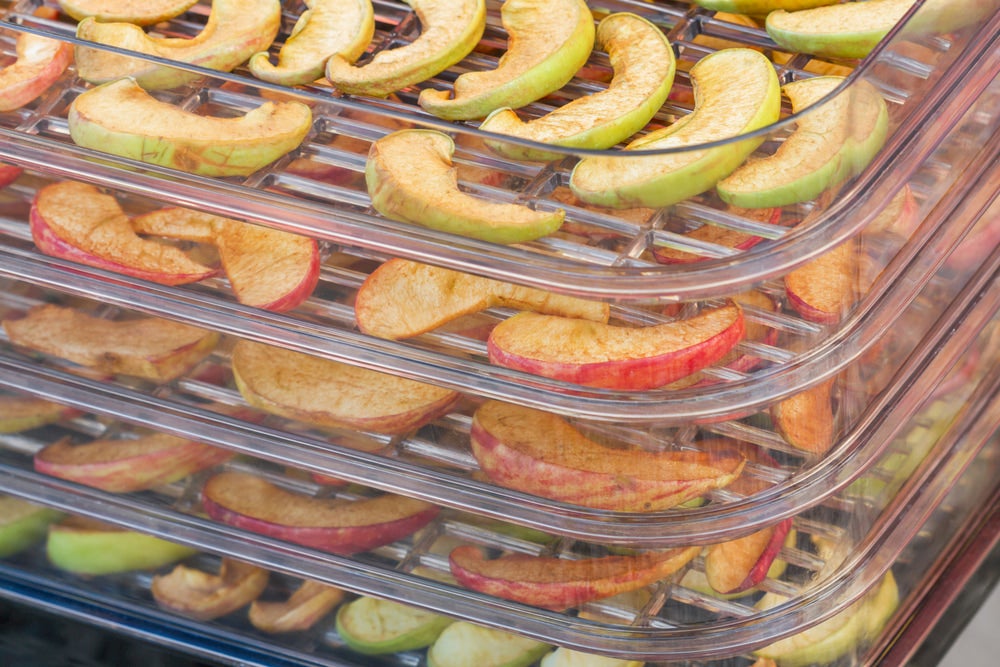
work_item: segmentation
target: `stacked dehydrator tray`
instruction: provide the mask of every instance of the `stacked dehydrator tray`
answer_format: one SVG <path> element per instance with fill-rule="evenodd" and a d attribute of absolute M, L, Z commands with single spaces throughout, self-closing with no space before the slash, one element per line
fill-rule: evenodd
<path fill-rule="evenodd" d="M 495 68 L 508 43 L 498 2 L 488 1 L 485 33 L 471 53 L 440 73 L 384 96 L 344 95 L 323 80 L 293 87 L 261 81 L 243 64 L 227 73 L 135 53 L 144 68 L 187 75 L 150 93 L 158 103 L 205 116 L 236 118 L 268 101 L 306 104 L 312 118 L 301 144 L 248 175 L 198 175 L 191 162 L 159 165 L 154 154 L 116 155 L 111 140 L 88 147 L 71 138 L 71 103 L 96 85 L 81 78 L 78 58 L 35 100 L 0 113 L 0 161 L 23 170 L 0 194 L 0 319 L 4 320 L 0 380 L 3 397 L 40 398 L 63 407 L 47 423 L 0 434 L 0 492 L 68 515 L 89 518 L 186 547 L 160 567 L 87 574 L 51 556 L 54 529 L 0 562 L 0 596 L 221 663 L 247 665 L 488 665 L 525 638 L 545 645 L 522 649 L 547 665 L 590 665 L 572 651 L 658 665 L 874 665 L 910 619 L 942 565 L 996 503 L 1000 468 L 1000 323 L 1000 203 L 1000 5 L 996 2 L 920 1 L 866 58 L 848 61 L 781 52 L 758 22 L 679 2 L 591 1 L 595 19 L 625 11 L 645 18 L 665 34 L 677 58 L 673 89 L 640 136 L 651 136 L 693 113 L 692 66 L 715 52 L 738 47 L 768 56 L 782 86 L 833 72 L 847 76 L 835 91 L 796 115 L 784 99 L 779 119 L 736 139 L 703 134 L 695 147 L 643 150 L 557 148 L 480 131 L 478 121 L 439 120 L 416 103 L 422 89 L 450 90 L 459 74 Z M 486 333 L 515 316 L 515 305 L 494 306 L 408 339 L 390 339 L 359 330 L 353 304 L 375 270 L 393 257 L 608 305 L 614 330 L 662 328 L 739 307 L 746 332 L 729 352 L 695 373 L 652 388 L 620 387 L 619 368 L 609 363 L 589 386 L 491 361 Z M 39 190 L 69 181 L 100 188 L 133 220 L 166 207 L 181 207 L 317 239 L 322 265 L 309 297 L 287 310 L 244 304 L 223 272 L 185 285 L 167 285 L 39 249 L 28 214 Z M 582 201 L 573 167 L 586 161 L 608 172 L 654 173 L 662 162 L 770 155 L 814 115 L 863 144 L 874 130 L 870 92 L 884 102 L 884 139 L 849 178 L 806 201 L 755 210 L 726 205 L 711 185 L 679 201 L 616 209 Z M 226 557 L 271 572 L 259 601 L 283 601 L 306 579 L 345 591 L 340 608 L 361 597 L 383 599 L 510 634 L 492 649 L 487 638 L 371 654 L 352 649 L 337 628 L 335 608 L 295 632 L 269 632 L 250 622 L 245 604 L 217 618 L 198 619 L 156 601 L 150 588 L 177 564 L 214 573 Z M 537 214 L 565 211 L 561 229 L 504 244 L 390 218 L 375 211 L 365 181 L 371 145 L 386 135 L 419 128 L 453 137 L 459 188 L 485 204 L 516 204 Z M 254 366 L 234 374 L 234 351 L 266 345 L 323 360 L 332 382 L 346 366 L 436 387 L 453 401 L 403 429 L 336 426 L 245 398 Z M 176 377 L 155 380 L 107 369 L 113 350 L 88 367 L 34 344 L 52 333 L 44 325 L 25 338 L 10 331 L 44 306 L 122 324 L 140 338 L 139 320 L 166 320 L 217 333 L 200 357 Z M 125 492 L 48 473 L 38 460 L 98 440 L 137 441 L 155 433 L 200 442 L 234 455 L 177 480 Z M 386 542 L 371 528 L 356 545 L 309 543 L 302 532 L 277 530 L 287 507 L 338 502 L 343 509 L 389 493 L 418 508 L 421 519 Z M 48 1 L 0 2 L 0 64 L 13 63 L 19 35 L 48 36 L 111 58 L 128 51 L 78 39 L 77 22 Z M 635 503 L 646 465 L 668 479 L 672 460 L 698 460 L 718 480 L 665 506 Z M 407 3 L 374 0 L 374 35 L 359 63 L 417 40 L 423 27 Z M 596 49 L 568 84 L 517 111 L 528 120 L 606 88 L 613 72 L 607 54 Z M 240 486 L 209 498 L 202 491 L 223 472 L 263 495 L 252 478 L 282 490 L 275 520 L 238 523 Z M 193 38 L 226 3 L 203 2 L 148 29 L 162 36 Z M 749 553 L 761 579 L 723 595 L 712 584 Z M 276 350 L 255 356 L 260 367 L 282 360 L 270 387 L 296 379 L 292 363 Z M 275 56 L 308 3 L 283 2 Z M 338 404 L 375 381 L 356 379 L 322 390 Z M 323 507 L 324 520 L 376 521 L 362 512 Z M 215 261 L 208 243 L 173 243 L 201 261 Z M 360 412 L 412 390 L 387 388 Z M 87 188 L 70 197 L 63 211 L 84 210 Z M 252 282 L 281 269 L 280 258 L 268 258 Z M 112 537 L 101 556 L 110 563 L 124 542 Z M 740 546 L 752 535 L 769 535 L 766 547 Z M 648 576 L 668 553 L 680 564 Z M 509 449 L 490 461 L 485 442 Z M 544 162 L 513 158 L 546 149 Z M 579 336 L 604 335 L 596 323 Z M 834 308 L 816 307 L 834 293 Z"/>

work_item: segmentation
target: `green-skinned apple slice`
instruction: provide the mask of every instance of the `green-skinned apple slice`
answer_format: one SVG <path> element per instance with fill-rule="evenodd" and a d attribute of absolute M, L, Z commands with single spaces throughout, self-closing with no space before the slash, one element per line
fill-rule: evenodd
<path fill-rule="evenodd" d="M 815 454 L 823 454 L 833 446 L 836 427 L 832 395 L 835 379 L 826 381 L 803 390 L 784 400 L 771 406 L 770 413 L 776 430 L 790 444 L 800 450 Z"/>
<path fill-rule="evenodd" d="M 784 275 L 784 284 L 789 303 L 804 319 L 823 324 L 834 324 L 840 321 L 853 305 L 858 292 L 859 264 L 859 250 L 857 242 L 852 238 Z"/>
<path fill-rule="evenodd" d="M 215 475 L 206 482 L 202 494 L 203 505 L 207 514 L 214 519 L 224 523 L 272 537 L 339 554 L 351 554 L 366 551 L 406 537 L 423 527 L 437 515 L 439 508 L 426 502 L 392 494 L 385 494 L 357 501 L 313 497 L 285 490 L 259 477 L 247 473 L 225 472 Z"/>
<path fill-rule="evenodd" d="M 327 61 L 332 55 L 339 55 L 348 63 L 353 63 L 363 54 L 374 35 L 374 13 L 371 0 L 312 0 L 306 3 L 309 8 L 301 14 L 292 30 L 291 34 L 279 51 L 277 65 L 272 64 L 267 52 L 260 52 L 249 58 L 248 67 L 255 76 L 263 80 L 283 85 L 294 85 L 307 84 L 323 77 Z"/>
<path fill-rule="evenodd" d="M 455 147 L 452 137 L 439 131 L 418 129 L 396 131 L 372 143 L 366 166 L 366 183 L 373 207 L 385 217 L 452 233 L 499 243 L 527 242 L 550 234 L 558 229 L 565 217 L 561 209 L 553 211 L 536 210 L 525 205 L 494 202 L 468 194 L 459 189 L 457 171 L 451 160 Z"/>
<path fill-rule="evenodd" d="M 200 620 L 215 619 L 249 605 L 264 591 L 270 576 L 267 570 L 238 560 L 222 558 L 218 573 L 211 573 L 181 564 L 176 566 L 169 573 L 154 576 L 151 585 L 151 593 L 157 604 L 172 611 Z"/>
<path fill-rule="evenodd" d="M 336 630 L 349 648 L 366 655 L 382 655 L 424 648 L 431 645 L 453 620 L 445 616 L 393 601 L 363 596 L 339 608 L 336 618 Z"/>
<path fill-rule="evenodd" d="M 34 467 L 38 472 L 112 492 L 121 493 L 147 489 L 176 481 L 204 469 L 226 461 L 233 456 L 232 452 L 198 442 L 164 434 L 158 433 L 136 438 L 102 439 L 76 445 L 67 440 L 60 440 L 41 449 L 34 455 Z"/>
<path fill-rule="evenodd" d="M 3 320 L 3 326 L 11 342 L 30 349 L 60 357 L 103 373 L 130 375 L 157 381 L 169 381 L 185 373 L 214 350 L 220 336 L 215 332 L 159 318 L 145 318 L 113 321 L 91 316 L 77 310 L 53 305 L 34 306 L 23 318 Z"/>
<path fill-rule="evenodd" d="M 584 158 L 576 165 L 571 176 L 570 185 L 577 197 L 592 204 L 614 208 L 651 207 L 668 206 L 710 189 L 739 166 L 763 141 L 764 137 L 737 139 L 740 135 L 759 129 L 779 120 L 781 99 L 779 82 L 773 66 L 765 56 L 751 48 L 733 48 L 716 52 L 701 59 L 690 71 L 694 88 L 695 108 L 691 113 L 673 124 L 632 141 L 623 152 L 605 156 Z M 681 151 L 660 155 L 629 155 L 630 151 L 674 149 Z M 703 143 L 732 140 L 712 148 L 699 148 Z"/>
<path fill-rule="evenodd" d="M 610 148 L 640 131 L 665 103 L 673 83 L 676 67 L 674 52 L 664 33 L 657 27 L 645 19 L 630 13 L 619 12 L 605 17 L 598 26 L 596 33 L 596 48 L 607 53 L 615 74 L 605 90 L 578 98 L 539 118 L 524 123 L 511 108 L 502 108 L 489 115 L 480 126 L 482 130 L 565 147 L 593 149 Z M 565 155 L 508 144 L 499 140 L 491 140 L 486 143 L 494 151 L 509 158 L 542 161 L 560 159 Z"/>
<path fill-rule="evenodd" d="M 392 434 L 408 432 L 442 415 L 452 407 L 459 397 L 457 392 L 427 384 L 272 346 L 241 340 L 234 347 L 232 354 L 232 369 L 237 387 L 248 403 L 265 411 L 319 426 L 348 428 Z"/>
<path fill-rule="evenodd" d="M 695 0 L 696 4 L 707 9 L 726 13 L 748 15 L 756 17 L 764 17 L 773 11 L 779 10 L 794 11 L 832 4 L 840 0 Z"/>
<path fill-rule="evenodd" d="M 148 163 L 206 176 L 245 176 L 267 165 L 298 147 L 311 129 L 312 113 L 306 105 L 292 101 L 266 102 L 241 116 L 230 118 L 203 116 L 155 99 L 131 79 L 122 79 L 98 86 L 77 96 L 71 104 L 68 121 L 71 137 L 80 146 Z"/>
<path fill-rule="evenodd" d="M 862 171 L 884 144 L 888 128 L 888 111 L 884 100 L 875 88 L 865 80 L 858 80 L 819 106 L 815 106 L 838 89 L 846 81 L 840 77 L 816 77 L 788 83 L 782 90 L 791 102 L 793 113 L 804 113 L 798 120 L 796 128 L 772 156 L 749 161 L 717 184 L 719 197 L 732 205 L 752 208 L 777 207 L 812 200 L 829 188 L 835 186 Z"/>
<path fill-rule="evenodd" d="M 197 262 L 181 249 L 138 236 L 131 226 L 129 218 L 113 196 L 104 193 L 91 185 L 73 181 L 64 181 L 45 186 L 36 193 L 30 213 L 30 226 L 34 242 L 41 251 L 49 255 L 167 285 L 176 285 L 196 282 L 215 274 L 218 269 Z"/>
<path fill-rule="evenodd" d="M 604 322 L 609 318 L 609 306 L 605 303 L 576 298 L 403 259 L 393 259 L 384 263 L 367 278 L 359 290 L 355 302 L 355 313 L 359 328 L 364 332 L 387 339 L 403 339 L 433 330 L 452 320 L 493 307 L 502 307 L 540 312 Z"/>
<path fill-rule="evenodd" d="M 466 72 L 455 79 L 452 92 L 426 88 L 419 96 L 419 105 L 434 115 L 449 120 L 465 120 L 483 118 L 500 107 L 519 108 L 562 88 L 587 61 L 594 46 L 595 32 L 593 15 L 584 0 L 508 0 L 501 6 L 501 20 L 509 36 L 507 50 L 500 58 L 494 70 Z"/>
<path fill-rule="evenodd" d="M 273 634 L 306 631 L 328 614 L 343 601 L 345 594 L 341 589 L 314 580 L 304 580 L 299 586 L 285 601 L 269 601 L 255 600 L 251 605 L 248 615 L 251 624 L 257 629 Z"/>
<path fill-rule="evenodd" d="M 80 517 L 71 517 L 49 526 L 46 547 L 49 562 L 57 568 L 81 575 L 104 575 L 139 570 L 153 570 L 194 555 L 197 551 L 193 548 L 141 533 L 116 527 L 97 521 Z"/>
<path fill-rule="evenodd" d="M 197 0 L 147 0 L 139 3 L 134 0 L 59 0 L 59 7 L 68 15 L 79 22 L 90 16 L 102 22 L 124 22 L 143 26 L 152 25 L 181 15 L 197 2 Z"/>
<path fill-rule="evenodd" d="M 105 23 L 93 18 L 85 18 L 77 25 L 77 38 L 161 58 L 221 71 L 228 72 L 246 61 L 254 54 L 267 49 L 279 32 L 281 17 L 280 0 L 214 0 L 211 5 L 211 12 L 202 32 L 191 38 L 154 37 L 148 34 L 139 26 L 125 22 Z M 100 49 L 78 46 L 75 53 L 77 71 L 80 77 L 92 83 L 103 83 L 130 76 L 147 90 L 177 87 L 197 78 L 197 74 Z"/>
<path fill-rule="evenodd" d="M 404 0 L 417 14 L 421 29 L 419 37 L 412 42 L 403 46 L 379 51 L 368 61 L 356 66 L 341 55 L 334 55 L 327 60 L 326 77 L 338 90 L 346 93 L 382 97 L 432 77 L 460 61 L 472 51 L 484 33 L 486 21 L 485 0 Z"/>
<path fill-rule="evenodd" d="M 4 163 L 0 163 L 0 189 L 1 189 L 9 185 L 19 178 L 23 171 L 19 166 Z"/>
<path fill-rule="evenodd" d="M 650 326 L 636 328 L 527 312 L 520 313 L 502 322 L 494 328 L 488 341 L 488 357 L 495 364 L 555 379 L 592 387 L 628 390 L 643 390 L 662 387 L 687 376 L 718 361 L 744 337 L 745 325 L 741 307 L 732 302 L 723 306 L 703 311 L 691 318 Z"/>
<path fill-rule="evenodd" d="M 745 459 L 734 450 L 654 452 L 636 448 L 611 447 L 591 440 L 558 415 L 496 401 L 487 401 L 474 414 L 470 435 L 472 451 L 483 471 L 495 483 L 527 493 L 593 508 L 632 512 L 651 511 L 669 508 L 717 488 L 725 487 L 740 475 Z"/>
<path fill-rule="evenodd" d="M 627 660 L 614 658 L 558 647 L 556 650 L 544 656 L 540 662 L 538 667 L 642 667 L 647 663 L 639 660 Z"/>
<path fill-rule="evenodd" d="M 0 69 L 0 112 L 17 109 L 33 101 L 45 92 L 67 68 L 73 59 L 73 50 L 70 44 L 28 33 L 19 33 L 16 39 L 15 46 L 16 61 Z"/>
<path fill-rule="evenodd" d="M 458 621 L 448 626 L 441 634 L 427 652 L 427 667 L 467 667 L 472 664 L 478 667 L 529 667 L 552 648 L 547 644 L 496 629 L 488 628 L 464 621 Z"/>
<path fill-rule="evenodd" d="M 20 552 L 45 539 L 49 525 L 61 519 L 62 513 L 16 497 L 0 495 L 0 558 L 4 558 Z"/>
<path fill-rule="evenodd" d="M 642 588 L 669 576 L 683 567 L 701 552 L 701 547 L 683 548 L 625 556 L 612 556 L 579 560 L 512 554 L 489 560 L 477 546 L 460 546 L 453 550 L 449 557 L 451 571 L 457 582 L 470 589 L 505 599 L 554 610 L 564 610 L 591 601 Z"/>
<path fill-rule="evenodd" d="M 796 11 L 777 10 L 769 14 L 766 21 L 766 29 L 770 37 L 784 50 L 827 57 L 846 58 L 864 58 L 902 18 L 917 0 L 869 0 L 864 2 L 852 1 Z"/>
<path fill-rule="evenodd" d="M 21 395 L 12 395 L 2 394 L 0 398 L 0 433 L 16 433 L 28 430 L 66 419 L 72 418 L 81 414 L 80 410 L 37 397 Z"/>

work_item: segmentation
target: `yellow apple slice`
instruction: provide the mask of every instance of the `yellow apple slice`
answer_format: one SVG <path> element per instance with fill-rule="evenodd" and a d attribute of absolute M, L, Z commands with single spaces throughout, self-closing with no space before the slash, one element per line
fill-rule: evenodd
<path fill-rule="evenodd" d="M 0 394 L 0 433 L 16 433 L 36 428 L 65 419 L 71 419 L 82 414 L 78 409 L 58 404 L 38 397 L 16 394 Z"/>
<path fill-rule="evenodd" d="M 383 137 L 372 144 L 366 166 L 366 180 L 373 207 L 387 218 L 418 224 L 430 228 L 498 243 L 514 243 L 525 242 L 545 236 L 557 230 L 564 220 L 564 210 L 542 211 L 520 204 L 499 203 L 470 195 L 459 189 L 457 171 L 451 160 L 455 147 L 452 137 L 439 131 L 415 129 L 396 131 Z"/>
<path fill-rule="evenodd" d="M 780 112 L 780 86 L 773 66 L 765 56 L 753 49 L 735 48 L 716 52 L 700 60 L 690 71 L 695 95 L 695 111 L 672 125 L 630 142 L 623 153 L 582 159 L 573 170 L 570 185 L 577 197 L 592 204 L 616 208 L 668 206 L 712 188 L 718 181 L 731 173 L 762 143 L 764 137 L 736 139 L 742 135 L 766 126 L 778 120 Z M 678 150 L 662 155 L 629 156 L 629 150 Z M 700 148 L 703 143 L 727 140 L 732 141 L 709 148 Z"/>
<path fill-rule="evenodd" d="M 218 573 L 214 574 L 183 565 L 177 565 L 169 574 L 153 576 L 150 591 L 157 604 L 172 611 L 200 620 L 211 620 L 226 615 L 251 603 L 264 591 L 269 579 L 269 572 L 262 568 L 229 558 L 223 558 Z"/>
<path fill-rule="evenodd" d="M 327 62 L 326 77 L 337 89 L 346 93 L 382 97 L 432 77 L 463 59 L 478 43 L 485 29 L 486 17 L 485 0 L 403 0 L 416 12 L 421 28 L 420 37 L 407 45 L 378 52 L 368 61 L 357 67 L 341 55 L 333 55 Z"/>
<path fill-rule="evenodd" d="M 719 197 L 732 205 L 751 208 L 776 207 L 810 200 L 863 170 L 883 145 L 888 131 L 888 111 L 884 99 L 872 85 L 863 80 L 855 81 L 831 99 L 821 102 L 841 87 L 845 80 L 840 77 L 816 77 L 793 82 L 783 87 L 783 91 L 791 102 L 793 113 L 801 113 L 795 129 L 772 156 L 749 161 L 717 184 Z"/>
<path fill-rule="evenodd" d="M 248 615 L 249 620 L 255 628 L 272 634 L 304 631 L 309 629 L 330 612 L 345 599 L 346 595 L 344 591 L 335 587 L 312 580 L 304 580 L 286 601 L 266 601 L 256 600 L 252 602 Z"/>
<path fill-rule="evenodd" d="M 463 73 L 455 81 L 451 92 L 432 89 L 424 89 L 419 96 L 419 105 L 436 116 L 450 120 L 464 120 L 482 118 L 500 107 L 519 108 L 563 87 L 587 61 L 593 48 L 595 35 L 594 18 L 584 0 L 506 0 L 501 9 L 502 23 L 509 36 L 508 49 L 500 58 L 494 70 Z"/>
<path fill-rule="evenodd" d="M 101 22 L 124 22 L 142 26 L 152 25 L 180 15 L 196 4 L 197 0 L 147 0 L 140 2 L 133 0 L 59 0 L 59 7 L 68 15 L 79 22 L 90 16 Z"/>
<path fill-rule="evenodd" d="M 641 130 L 659 110 L 666 100 L 673 83 L 676 67 L 674 52 L 664 33 L 649 21 L 631 13 L 615 13 L 604 18 L 597 27 L 595 48 L 606 51 L 615 73 L 606 90 L 578 98 L 539 118 L 524 123 L 511 108 L 500 109 L 488 116 L 480 126 L 482 130 L 565 147 L 596 149 L 610 148 Z M 491 140 L 486 143 L 495 152 L 510 158 L 543 161 L 558 159 L 565 155 L 516 146 L 497 140 Z"/>
<path fill-rule="evenodd" d="M 323 77 L 327 60 L 334 55 L 340 55 L 347 63 L 353 63 L 363 54 L 374 35 L 374 12 L 371 0 L 312 0 L 306 3 L 309 8 L 301 14 L 289 37 L 279 51 L 277 66 L 271 63 L 267 52 L 260 52 L 249 58 L 248 67 L 255 76 L 263 80 L 284 85 L 294 85 L 307 84 Z"/>
<path fill-rule="evenodd" d="M 77 27 L 77 38 L 140 53 L 221 71 L 229 72 L 256 53 L 268 48 L 278 33 L 281 19 L 281 9 L 279 0 L 214 0 L 205 28 L 194 38 L 165 38 L 148 35 L 142 28 L 131 23 L 104 23 L 92 18 L 85 18 Z M 173 88 L 195 79 L 199 75 L 108 51 L 80 46 L 76 50 L 76 66 L 80 77 L 93 83 L 102 83 L 131 76 L 145 89 Z"/>
<path fill-rule="evenodd" d="M 267 102 L 240 117 L 226 118 L 203 116 L 157 100 L 130 79 L 123 79 L 98 86 L 77 96 L 69 107 L 68 122 L 71 138 L 80 146 L 132 159 L 206 176 L 245 176 L 267 165 L 298 147 L 311 129 L 312 114 L 308 106 L 295 101 Z"/>
<path fill-rule="evenodd" d="M 15 43 L 16 62 L 0 68 L 0 112 L 17 109 L 33 101 L 45 92 L 66 69 L 73 60 L 73 50 L 70 44 L 28 33 L 19 33 Z"/>
<path fill-rule="evenodd" d="M 828 57 L 849 58 L 864 58 L 902 18 L 917 0 L 868 0 L 864 2 L 851 2 L 795 11 L 778 10 L 769 14 L 766 21 L 766 29 L 770 37 L 785 50 Z"/>

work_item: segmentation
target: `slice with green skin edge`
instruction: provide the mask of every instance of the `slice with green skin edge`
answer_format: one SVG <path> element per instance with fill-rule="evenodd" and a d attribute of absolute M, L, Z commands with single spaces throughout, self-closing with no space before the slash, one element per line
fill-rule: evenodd
<path fill-rule="evenodd" d="M 543 657 L 538 667 L 642 667 L 646 662 L 635 660 L 625 660 L 576 651 L 559 646 L 555 651 Z"/>
<path fill-rule="evenodd" d="M 20 552 L 43 540 L 46 535 L 49 525 L 61 519 L 63 515 L 59 512 L 16 497 L 0 495 L 0 558 L 4 558 Z"/>
<path fill-rule="evenodd" d="M 502 108 L 489 115 L 480 126 L 482 130 L 564 147 L 594 149 L 610 148 L 641 130 L 664 104 L 672 87 L 676 68 L 674 52 L 664 33 L 649 21 L 634 14 L 621 12 L 609 15 L 599 23 L 596 34 L 596 48 L 606 51 L 615 74 L 606 90 L 579 98 L 535 120 L 523 122 L 511 108 Z M 514 159 L 545 161 L 560 159 L 566 155 L 511 145 L 498 140 L 487 140 L 487 145 L 498 154 Z"/>
<path fill-rule="evenodd" d="M 870 52 L 901 19 L 917 0 L 867 0 L 863 2 L 849 2 L 791 12 L 782 10 L 774 11 L 767 16 L 766 27 L 769 36 L 785 50 L 827 57 L 860 59 L 867 56 Z"/>
<path fill-rule="evenodd" d="M 361 597 L 339 608 L 336 618 L 336 628 L 339 635 L 350 648 L 366 655 L 380 655 L 423 648 L 431 645 L 454 620 L 450 618 L 397 602 L 368 597 Z"/>
<path fill-rule="evenodd" d="M 594 45 L 595 30 L 593 16 L 584 0 L 506 0 L 501 7 L 501 20 L 509 36 L 508 49 L 500 58 L 495 69 L 464 73 L 455 80 L 452 92 L 426 88 L 419 96 L 419 105 L 434 115 L 449 120 L 466 120 L 484 117 L 500 107 L 519 108 L 563 87 L 588 60 Z"/>
<path fill-rule="evenodd" d="M 83 575 L 104 575 L 139 570 L 151 570 L 179 561 L 197 553 L 196 549 L 137 532 L 123 529 L 89 519 L 72 517 L 50 526 L 46 544 L 47 553 L 50 563 L 60 569 Z"/>
<path fill-rule="evenodd" d="M 428 651 L 427 656 L 428 667 L 467 667 L 472 664 L 478 667 L 529 667 L 552 648 L 547 644 L 495 629 L 487 628 L 463 621 L 459 621 L 447 626 Z"/>
<path fill-rule="evenodd" d="M 780 10 L 795 11 L 833 4 L 841 0 L 694 0 L 695 4 L 710 10 L 726 13 L 748 15 L 758 17 L 764 17 L 773 11 Z"/>
<path fill-rule="evenodd" d="M 736 138 L 778 121 L 780 113 L 780 86 L 773 65 L 759 52 L 746 48 L 723 49 L 700 60 L 691 70 L 695 99 L 694 111 L 670 126 L 630 142 L 623 153 L 581 159 L 572 172 L 570 186 L 578 198 L 589 203 L 610 208 L 665 207 L 710 189 L 720 180 L 736 169 L 764 140 L 764 136 L 741 139 Z M 627 155 L 630 150 L 686 149 L 681 152 L 658 155 Z M 710 148 L 696 148 L 702 144 L 727 139 L 732 141 Z"/>
<path fill-rule="evenodd" d="M 133 0 L 59 0 L 60 9 L 73 19 L 80 21 L 88 17 L 93 17 L 102 22 L 123 22 L 143 26 L 152 25 L 180 15 L 196 4 L 198 0 L 146 0 L 140 3 Z"/>

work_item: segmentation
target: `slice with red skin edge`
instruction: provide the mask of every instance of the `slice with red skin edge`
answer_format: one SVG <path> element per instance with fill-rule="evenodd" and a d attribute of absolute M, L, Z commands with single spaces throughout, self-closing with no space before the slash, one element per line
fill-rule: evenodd
<path fill-rule="evenodd" d="M 852 238 L 784 276 L 784 282 L 789 303 L 804 319 L 823 324 L 836 324 L 852 306 L 856 297 L 859 261 L 856 242 Z"/>
<path fill-rule="evenodd" d="M 153 598 L 160 606 L 198 620 L 211 620 L 226 615 L 251 603 L 264 591 L 271 574 L 265 569 L 239 561 L 223 557 L 217 575 L 183 565 L 178 565 L 168 574 L 154 576 L 150 588 Z"/>
<path fill-rule="evenodd" d="M 4 163 L 0 163 L 0 188 L 4 188 L 14 182 L 22 174 L 23 170 L 19 166 Z"/>
<path fill-rule="evenodd" d="M 344 600 L 345 592 L 337 588 L 312 580 L 305 580 L 286 601 L 268 602 L 257 600 L 251 604 L 248 617 L 254 627 L 265 632 L 274 634 L 308 630 Z"/>
<path fill-rule="evenodd" d="M 764 238 L 736 230 L 712 224 L 702 224 L 704 225 L 682 235 L 698 242 L 710 243 L 737 250 L 746 250 L 760 242 Z M 656 261 L 663 264 L 690 263 L 709 259 L 709 257 L 663 246 L 654 246 L 650 252 Z M 759 209 L 745 209 L 731 208 L 736 215 L 750 218 L 756 221 L 776 225 L 781 224 L 782 212 L 781 208 Z"/>
<path fill-rule="evenodd" d="M 836 426 L 832 407 L 832 392 L 835 382 L 835 378 L 806 389 L 772 406 L 770 412 L 776 430 L 788 443 L 800 450 L 815 454 L 823 454 L 833 446 Z"/>
<path fill-rule="evenodd" d="M 775 558 L 783 546 L 792 525 L 792 519 L 788 518 L 773 526 L 769 526 L 744 537 L 713 545 L 708 548 L 705 557 L 705 574 L 713 589 L 722 594 L 730 594 L 746 591 L 760 584 L 765 578 Z"/>
<path fill-rule="evenodd" d="M 19 33 L 16 39 L 15 46 L 16 59 L 14 63 L 0 69 L 0 112 L 16 110 L 30 103 L 47 91 L 73 61 L 73 48 L 71 44 L 29 33 Z"/>

